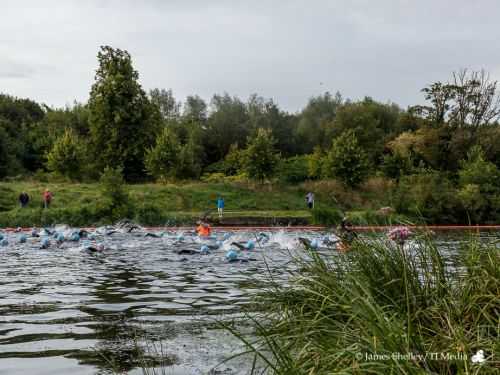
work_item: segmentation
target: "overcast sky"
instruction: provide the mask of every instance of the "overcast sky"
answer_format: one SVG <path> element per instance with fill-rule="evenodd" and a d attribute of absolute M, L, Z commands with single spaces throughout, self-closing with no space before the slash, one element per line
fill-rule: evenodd
<path fill-rule="evenodd" d="M 339 91 L 346 97 L 357 99 L 367 95 L 384 102 L 393 101 L 404 107 L 422 102 L 421 88 L 430 82 L 448 79 L 452 72 L 461 68 L 486 69 L 497 80 L 500 76 L 500 0 L 278 0 L 141 0 L 60 0 L 44 1 L 0 0 L 0 92 L 22 97 L 28 97 L 52 106 L 63 106 L 74 101 L 86 101 L 97 65 L 96 56 L 100 45 L 109 45 L 130 51 L 144 89 L 171 88 L 177 98 L 184 99 L 186 95 L 197 94 L 208 100 L 215 93 L 227 92 L 245 99 L 253 93 L 275 100 L 282 108 L 294 112 L 300 110 L 311 96 L 327 91 Z"/>

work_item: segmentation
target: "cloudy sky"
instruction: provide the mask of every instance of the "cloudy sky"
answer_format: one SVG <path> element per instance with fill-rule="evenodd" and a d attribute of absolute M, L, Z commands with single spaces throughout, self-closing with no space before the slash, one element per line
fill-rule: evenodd
<path fill-rule="evenodd" d="M 177 99 L 195 93 L 208 100 L 215 93 L 227 92 L 245 99 L 253 93 L 272 98 L 285 109 L 293 112 L 301 109 L 310 97 L 326 91 L 339 91 L 346 97 L 356 99 L 368 95 L 380 101 L 393 101 L 405 107 L 422 101 L 421 88 L 430 82 L 447 79 L 452 72 L 461 68 L 485 69 L 496 79 L 500 78 L 500 0 L 280 0 L 84 0 L 14 0 L 0 0 L 0 92 L 22 97 L 29 97 L 52 106 L 63 106 L 74 101 L 86 101 L 97 64 L 96 55 L 101 44 L 129 50 L 144 88 L 172 88 Z"/>

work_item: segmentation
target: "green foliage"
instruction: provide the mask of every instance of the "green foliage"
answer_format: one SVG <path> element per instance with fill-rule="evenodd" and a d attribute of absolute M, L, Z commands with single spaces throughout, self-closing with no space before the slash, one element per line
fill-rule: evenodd
<path fill-rule="evenodd" d="M 343 99 L 339 92 L 333 97 L 328 91 L 322 95 L 311 98 L 301 114 L 299 120 L 297 127 L 297 136 L 299 140 L 298 148 L 301 153 L 309 153 L 313 151 L 314 147 L 319 146 L 326 148 L 330 146 L 328 143 L 333 135 L 333 120 L 335 119 L 338 109 L 343 104 Z"/>
<path fill-rule="evenodd" d="M 223 170 L 226 175 L 236 175 L 242 168 L 242 164 L 243 155 L 242 151 L 238 148 L 238 144 L 235 143 L 230 146 L 229 150 L 224 159 L 223 164 Z"/>
<path fill-rule="evenodd" d="M 174 120 L 179 119 L 180 115 L 180 111 L 181 103 L 176 101 L 176 100 L 171 89 L 167 90 L 163 89 L 154 89 L 149 92 L 150 99 L 152 104 L 157 107 L 163 120 L 168 122 Z"/>
<path fill-rule="evenodd" d="M 382 163 L 380 169 L 384 175 L 390 178 L 399 179 L 401 176 L 411 174 L 413 167 L 413 162 L 410 156 L 403 156 L 398 153 L 384 155 Z"/>
<path fill-rule="evenodd" d="M 359 145 L 356 137 L 352 131 L 347 131 L 335 139 L 329 152 L 325 164 L 325 172 L 328 177 L 336 177 L 343 181 L 348 186 L 354 187 L 360 184 L 369 173 L 369 165 L 365 154 L 363 150 Z"/>
<path fill-rule="evenodd" d="M 164 180 L 175 179 L 178 175 L 177 171 L 179 167 L 181 147 L 177 136 L 173 130 L 167 127 L 165 127 L 157 139 L 156 144 L 154 147 L 148 150 L 145 161 L 146 168 L 149 174 L 160 180 Z"/>
<path fill-rule="evenodd" d="M 485 154 L 480 146 L 474 146 L 469 150 L 466 160 L 462 160 L 460 164 L 461 168 L 458 173 L 459 177 L 459 188 L 458 197 L 473 222 L 483 222 L 493 218 L 498 218 L 498 200 L 500 196 L 500 172 L 494 163 L 485 160 Z"/>
<path fill-rule="evenodd" d="M 313 220 L 312 218 L 313 223 L 317 225 L 334 226 L 339 225 L 344 215 L 340 210 L 336 208 L 320 207 L 315 207 L 312 211 Z"/>
<path fill-rule="evenodd" d="M 6 131 L 0 126 L 0 178 L 6 177 L 9 173 L 10 156 L 9 147 L 9 139 Z"/>
<path fill-rule="evenodd" d="M 399 121 L 401 111 L 397 105 L 393 104 L 385 104 L 379 103 L 368 97 L 359 102 L 347 103 L 339 107 L 333 126 L 334 135 L 340 135 L 347 131 L 352 131 L 355 135 L 359 145 L 364 151 L 372 165 L 378 165 L 387 142 L 400 132 L 400 126 Z"/>
<path fill-rule="evenodd" d="M 176 174 L 178 178 L 190 179 L 199 179 L 201 172 L 201 159 L 202 149 L 201 145 L 197 143 L 194 139 L 190 139 L 186 144 L 181 147 L 179 157 L 179 163 Z"/>
<path fill-rule="evenodd" d="M 206 151 L 210 161 L 222 160 L 229 151 L 232 144 L 236 143 L 241 145 L 245 143 L 246 138 L 250 133 L 247 125 L 249 118 L 245 105 L 240 99 L 226 95 L 214 95 L 211 102 L 212 111 L 208 120 L 205 142 Z"/>
<path fill-rule="evenodd" d="M 82 170 L 84 165 L 85 155 L 84 156 L 85 148 L 82 142 L 72 129 L 67 129 L 61 137 L 57 139 L 47 157 L 47 168 L 51 171 L 56 172 L 73 180 L 81 179 L 82 175 Z"/>
<path fill-rule="evenodd" d="M 308 173 L 308 160 L 306 156 L 297 156 L 285 159 L 281 159 L 280 164 L 279 162 L 277 173 L 280 181 L 285 183 L 289 183 L 293 184 L 302 182 L 307 180 L 309 176 Z"/>
<path fill-rule="evenodd" d="M 322 150 L 319 146 L 316 146 L 312 154 L 307 155 L 308 169 L 308 176 L 314 179 L 320 179 L 324 174 L 325 156 Z"/>
<path fill-rule="evenodd" d="M 331 256 L 312 250 L 296 260 L 296 270 L 286 285 L 271 282 L 255 301 L 264 313 L 252 314 L 252 323 L 256 330 L 249 334 L 231 325 L 226 327 L 243 341 L 245 353 L 252 353 L 266 368 L 251 373 L 292 374 L 478 374 L 496 374 L 499 370 L 494 358 L 498 352 L 498 331 L 500 304 L 500 259 L 495 244 L 483 244 L 475 238 L 461 244 L 464 250 L 457 255 L 439 251 L 437 242 L 430 240 L 427 233 L 418 233 L 408 245 L 403 247 L 385 240 L 353 241 L 350 253 Z M 486 362 L 473 364 L 470 359 L 479 349 L 484 351 Z M 451 358 L 433 357 L 424 353 L 452 354 Z M 405 360 L 417 354 L 423 356 L 418 360 Z"/>
<path fill-rule="evenodd" d="M 459 182 L 461 186 L 473 184 L 480 186 L 482 192 L 489 193 L 499 191 L 500 176 L 500 172 L 494 163 L 485 160 L 484 152 L 480 146 L 475 146 L 468 152 L 467 159 L 461 162 L 461 169 L 459 172 Z"/>
<path fill-rule="evenodd" d="M 267 178 L 271 178 L 274 174 L 280 159 L 279 154 L 275 151 L 274 146 L 275 141 L 270 130 L 260 128 L 254 138 L 249 138 L 247 148 L 244 152 L 243 159 L 243 168 L 250 178 L 256 179 L 262 182 Z"/>
<path fill-rule="evenodd" d="M 100 179 L 101 190 L 102 190 L 103 203 L 102 207 L 107 212 L 103 215 L 113 221 L 125 218 L 129 218 L 132 209 L 129 194 L 125 185 L 122 169 L 118 168 L 114 169 L 109 167 L 106 167 Z"/>
<path fill-rule="evenodd" d="M 435 171 L 423 171 L 423 172 L 401 178 L 395 196 L 394 207 L 397 211 L 412 217 L 422 217 L 427 223 L 458 223 L 467 224 L 468 220 L 458 199 L 456 190 L 451 181 L 444 175 L 442 175 Z"/>
<path fill-rule="evenodd" d="M 99 169 L 108 166 L 115 168 L 123 168 L 124 177 L 128 181 L 139 179 L 143 177 L 144 166 L 143 161 L 145 151 L 153 142 L 158 126 L 157 112 L 146 96 L 138 81 L 139 76 L 137 71 L 133 69 L 131 55 L 126 51 L 103 46 L 98 54 L 99 66 L 96 72 L 95 81 L 92 87 L 89 101 L 91 142 L 95 153 L 96 163 Z"/>

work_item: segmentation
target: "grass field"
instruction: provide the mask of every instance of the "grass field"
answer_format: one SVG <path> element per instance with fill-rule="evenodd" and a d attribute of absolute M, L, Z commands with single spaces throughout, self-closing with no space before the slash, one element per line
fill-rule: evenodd
<path fill-rule="evenodd" d="M 229 184 L 215 183 L 187 182 L 176 184 L 139 184 L 126 186 L 131 207 L 128 218 L 145 225 L 172 225 L 193 224 L 197 219 L 206 214 L 217 223 L 216 199 L 220 194 L 225 200 L 225 212 L 223 224 L 236 225 L 338 224 L 339 218 L 350 211 L 354 224 L 381 224 L 386 219 L 377 216 L 376 209 L 391 203 L 380 198 L 390 195 L 384 193 L 379 184 L 371 182 L 357 191 L 348 190 L 334 181 L 319 181 L 293 185 L 279 185 L 247 183 L 233 183 Z M 80 226 L 106 224 L 115 220 L 104 207 L 106 199 L 103 195 L 99 184 L 69 183 L 49 183 L 34 181 L 0 182 L 0 227 L 35 226 L 63 223 Z M 42 209 L 42 193 L 47 187 L 55 195 L 50 209 Z M 314 191 L 316 200 L 316 207 L 312 212 L 306 208 L 305 195 L 309 191 Z M 18 195 L 25 190 L 31 197 L 29 207 L 21 209 L 18 203 Z"/>
<path fill-rule="evenodd" d="M 156 225 L 190 223 L 206 213 L 216 218 L 216 200 L 219 195 L 224 196 L 226 208 L 225 218 L 295 218 L 306 219 L 311 217 L 305 206 L 305 191 L 299 187 L 280 187 L 274 186 L 213 184 L 199 183 L 187 183 L 183 184 L 152 184 L 128 185 L 127 188 L 134 211 L 133 219 L 145 224 Z M 48 183 L 34 182 L 0 182 L 0 226 L 24 226 L 53 224 L 55 222 L 64 222 L 76 225 L 85 225 L 98 224 L 107 222 L 106 217 L 99 213 L 99 206 L 103 199 L 99 184 Z M 42 209 L 42 193 L 46 187 L 55 195 L 51 207 L 47 210 Z M 20 209 L 17 199 L 21 191 L 26 191 L 30 196 L 31 200 L 27 208 Z M 325 201 L 323 204 L 326 208 L 332 206 Z"/>

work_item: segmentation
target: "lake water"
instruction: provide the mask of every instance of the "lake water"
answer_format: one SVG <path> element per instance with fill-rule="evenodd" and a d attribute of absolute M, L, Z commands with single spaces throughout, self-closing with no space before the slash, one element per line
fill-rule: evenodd
<path fill-rule="evenodd" d="M 224 359 L 241 350 L 241 343 L 216 323 L 230 320 L 252 310 L 251 297 L 268 282 L 270 275 L 276 280 L 286 283 L 289 271 L 294 267 L 291 257 L 298 247 L 297 236 L 322 239 L 324 234 L 312 232 L 267 232 L 269 239 L 265 244 L 257 243 L 257 232 L 237 232 L 224 241 L 221 247 L 206 254 L 177 254 L 175 250 L 198 250 L 206 243 L 186 233 L 180 242 L 177 233 L 171 232 L 160 238 L 145 237 L 143 233 L 97 235 L 97 240 L 105 244 L 106 250 L 94 253 L 82 249 L 79 242 L 64 242 L 61 247 L 52 246 L 48 249 L 40 249 L 40 238 L 29 237 L 25 244 L 19 243 L 20 234 L 8 234 L 9 245 L 0 249 L 0 375 L 107 374 L 117 370 L 125 374 L 142 374 L 139 348 L 153 356 L 161 354 L 166 374 L 245 374 L 252 361 L 236 360 L 221 364 Z M 254 250 L 240 252 L 240 258 L 249 261 L 229 263 L 224 256 L 233 241 L 244 243 L 253 239 L 257 244 Z M 448 236 L 440 236 L 440 245 L 453 249 L 458 235 Z M 162 341 L 161 347 L 150 348 L 156 340 Z M 217 240 L 223 240 L 224 232 L 216 233 Z M 215 239 L 207 242 L 214 246 Z"/>
<path fill-rule="evenodd" d="M 140 373 L 133 358 L 144 337 L 160 338 L 162 343 L 161 351 L 167 359 L 170 374 L 205 374 L 229 356 L 240 350 L 240 343 L 217 325 L 217 321 L 232 319 L 248 309 L 250 298 L 268 279 L 270 271 L 276 278 L 286 280 L 288 267 L 292 267 L 288 248 L 297 248 L 296 234 L 272 233 L 266 244 L 259 245 L 256 241 L 256 233 L 235 233 L 223 243 L 222 247 L 207 254 L 176 254 L 173 250 L 184 249 L 199 250 L 204 243 L 188 234 L 181 243 L 177 240 L 178 233 L 172 233 L 160 238 L 144 237 L 143 233 L 118 234 L 97 237 L 108 248 L 98 254 L 83 250 L 78 242 L 65 242 L 59 249 L 52 238 L 50 249 L 40 249 L 40 238 L 29 238 L 25 244 L 18 243 L 20 234 L 8 234 L 9 245 L 0 249 L 0 374 L 105 374 L 107 369 L 118 368 L 125 373 Z M 232 241 L 244 243 L 253 239 L 257 244 L 254 250 L 241 252 L 240 257 L 249 261 L 229 263 L 224 257 Z M 234 374 L 243 373 L 246 366 L 241 360 L 218 366 L 214 373 Z M 215 235 L 222 241 L 223 232 Z"/>

